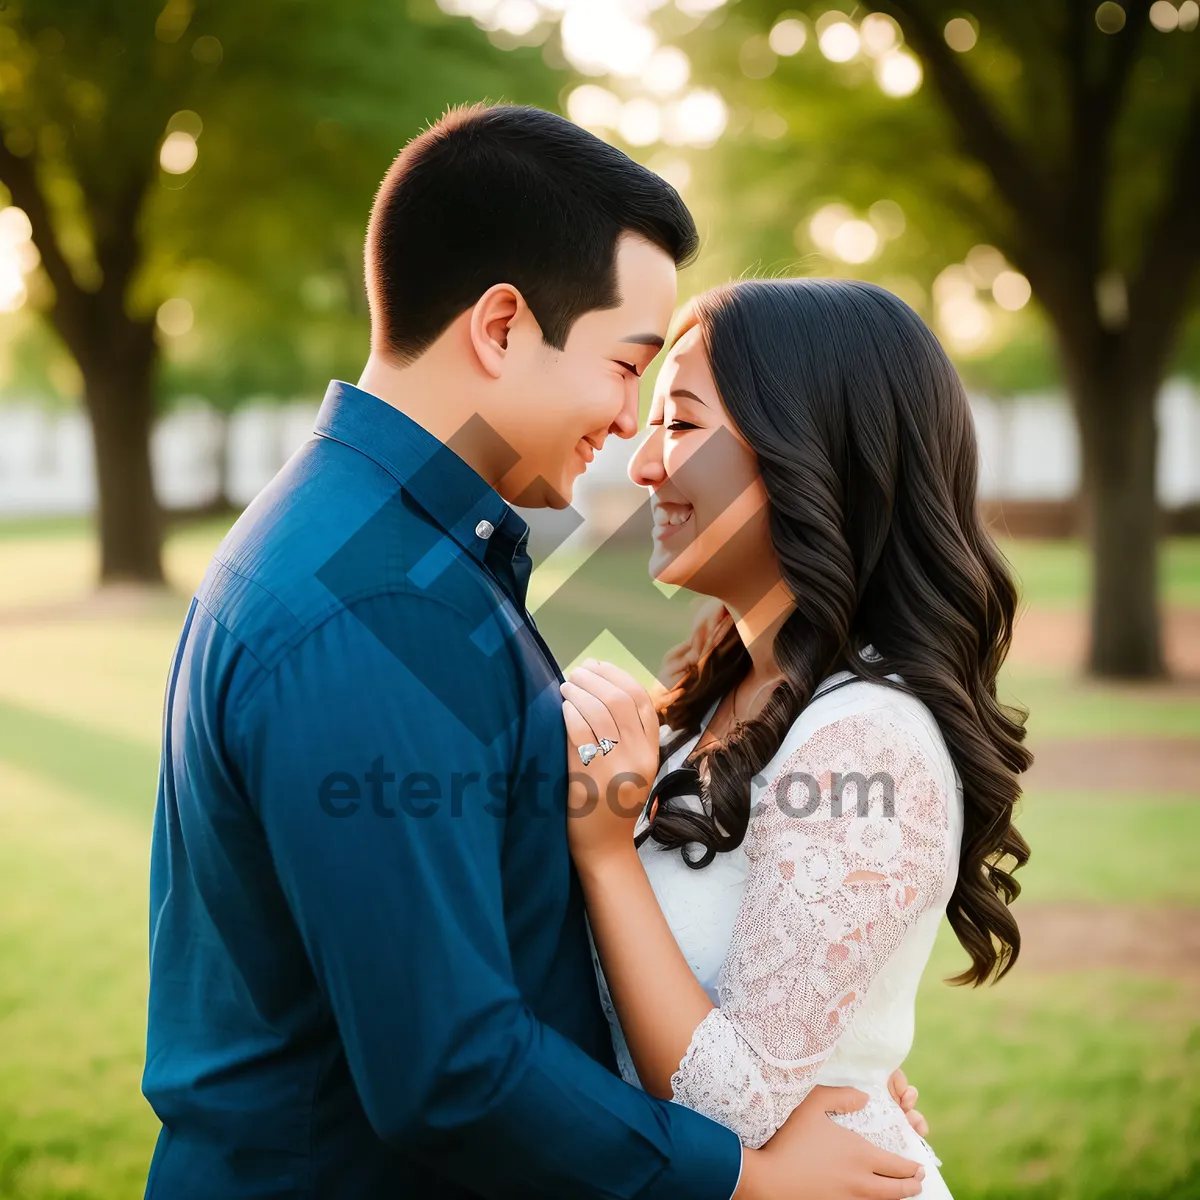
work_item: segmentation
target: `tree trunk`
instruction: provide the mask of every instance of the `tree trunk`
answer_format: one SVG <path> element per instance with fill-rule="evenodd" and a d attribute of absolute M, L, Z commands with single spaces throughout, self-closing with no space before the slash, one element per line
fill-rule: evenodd
<path fill-rule="evenodd" d="M 1154 678 L 1164 673 L 1157 591 L 1158 549 L 1160 518 L 1156 494 L 1157 435 L 1155 405 L 1159 379 L 1125 379 L 1119 370 L 1096 369 L 1073 373 L 1072 392 L 1082 440 L 1084 499 L 1092 558 L 1090 673 L 1115 678 Z"/>
<path fill-rule="evenodd" d="M 162 521 L 153 486 L 150 455 L 150 437 L 155 409 L 154 380 L 157 352 L 151 323 L 131 321 L 122 315 L 120 332 L 79 362 L 84 376 L 85 403 L 92 424 L 98 491 L 98 523 L 101 551 L 100 584 L 123 582 L 158 584 L 165 582 L 162 565 Z"/>

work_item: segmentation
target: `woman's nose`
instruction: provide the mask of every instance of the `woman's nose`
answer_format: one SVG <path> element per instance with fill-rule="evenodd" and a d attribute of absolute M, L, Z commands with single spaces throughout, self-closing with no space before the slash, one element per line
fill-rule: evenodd
<path fill-rule="evenodd" d="M 628 472 L 632 481 L 639 486 L 650 487 L 662 482 L 665 477 L 665 469 L 662 456 L 662 431 L 661 426 L 652 427 L 630 461 Z"/>

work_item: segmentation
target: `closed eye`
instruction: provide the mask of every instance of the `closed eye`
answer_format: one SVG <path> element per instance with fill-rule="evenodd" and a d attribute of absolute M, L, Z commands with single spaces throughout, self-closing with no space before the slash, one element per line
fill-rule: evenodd
<path fill-rule="evenodd" d="M 619 360 L 615 360 L 617 364 L 627 370 L 636 378 L 640 378 L 640 374 L 635 365 L 630 363 Z"/>
<path fill-rule="evenodd" d="M 694 430 L 700 428 L 697 425 L 679 420 L 674 420 L 666 426 L 668 430 L 674 432 L 681 432 L 689 430 Z"/>

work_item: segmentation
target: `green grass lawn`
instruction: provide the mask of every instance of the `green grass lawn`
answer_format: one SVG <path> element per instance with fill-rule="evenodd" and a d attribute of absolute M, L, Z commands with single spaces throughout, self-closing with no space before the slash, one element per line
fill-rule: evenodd
<path fill-rule="evenodd" d="M 182 600 L 131 618 L 60 612 L 41 620 L 5 620 L 3 613 L 85 592 L 94 560 L 85 529 L 64 523 L 0 535 L 0 1200 L 118 1200 L 140 1194 L 157 1124 L 139 1094 L 146 989 L 147 863 L 163 682 L 183 608 Z M 975 991 L 946 987 L 940 980 L 960 967 L 963 957 L 945 928 L 922 988 L 915 1047 L 909 1062 L 948 1182 L 959 1200 L 1187 1200 L 1200 1194 L 1200 997 L 1183 982 L 1103 971 L 1040 975 L 1019 970 L 997 987 Z M 1017 823 L 1035 847 L 1021 903 L 1070 901 L 1200 907 L 1194 850 L 1200 843 L 1200 786 L 1193 795 L 1160 797 L 1037 792 L 1025 798 Z M 1200 735 L 1200 697 L 1187 691 L 1098 688 L 1064 678 L 1008 673 L 1004 687 L 1034 708 L 1033 738 L 1130 732 Z M 1042 603 L 1079 603 L 1084 576 L 1077 547 L 1011 544 L 1007 548 Z M 168 567 L 179 587 L 193 587 L 220 529 L 192 526 L 170 541 Z M 1169 546 L 1170 589 L 1184 604 L 1198 583 L 1196 543 Z"/>
<path fill-rule="evenodd" d="M 1090 579 L 1090 564 L 1084 545 L 1078 540 L 1031 539 L 1027 540 L 1004 539 L 1001 543 L 1003 551 L 1013 565 L 1024 600 L 1028 603 L 1045 606 L 1071 607 L 1080 603 L 1087 591 Z M 1163 601 L 1168 605 L 1200 606 L 1200 538 L 1170 538 L 1162 543 L 1159 559 L 1159 575 Z"/>
<path fill-rule="evenodd" d="M 1111 734 L 1132 737 L 1200 737 L 1200 688 L 1145 687 L 1138 685 L 1083 680 L 1067 674 L 1047 674 L 1006 666 L 1001 675 L 997 693 L 1003 701 L 1028 709 L 1027 729 L 1033 742 L 1053 738 L 1098 737 Z"/>
<path fill-rule="evenodd" d="M 1085 601 L 1090 581 L 1089 559 L 1083 543 L 1077 540 L 1041 539 L 1001 539 L 998 544 L 1012 566 L 1024 603 L 1041 606 L 1076 607 Z M 1169 605 L 1200 606 L 1200 538 L 1165 538 L 1160 548 L 1159 573 L 1163 602 Z M 622 545 L 604 547 L 605 561 L 617 586 L 626 586 L 644 577 L 649 552 L 637 546 Z M 547 574 L 557 582 L 562 572 Z"/>

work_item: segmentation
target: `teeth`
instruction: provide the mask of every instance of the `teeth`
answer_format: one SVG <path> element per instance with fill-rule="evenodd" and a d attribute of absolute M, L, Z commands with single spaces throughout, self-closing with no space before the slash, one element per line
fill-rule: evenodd
<path fill-rule="evenodd" d="M 693 513 L 690 509 L 685 512 L 678 512 L 668 513 L 661 509 L 655 512 L 655 523 L 660 526 L 679 526 L 686 522 Z"/>

